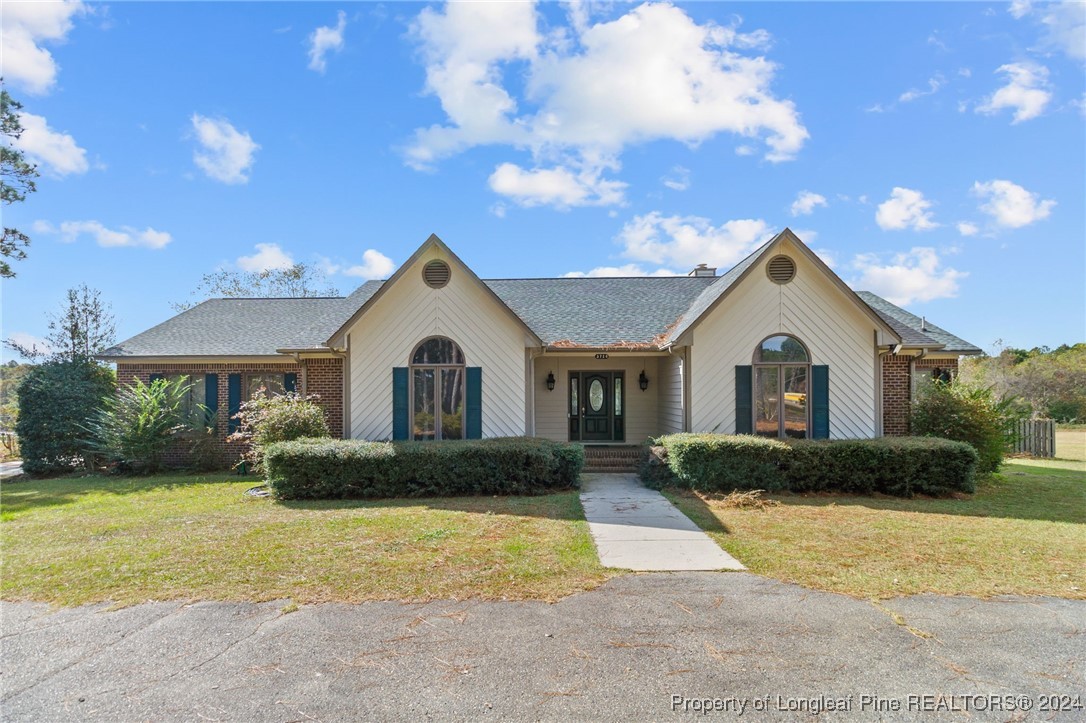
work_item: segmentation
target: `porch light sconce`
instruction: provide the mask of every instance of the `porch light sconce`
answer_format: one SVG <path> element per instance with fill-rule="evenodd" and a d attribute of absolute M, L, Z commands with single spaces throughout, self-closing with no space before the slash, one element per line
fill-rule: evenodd
<path fill-rule="evenodd" d="M 554 390 L 556 381 L 553 372 L 549 372 L 546 381 L 546 386 L 549 392 Z"/>
<path fill-rule="evenodd" d="M 643 369 L 639 376 L 639 386 L 642 391 L 646 391 L 648 387 L 649 380 Z"/>

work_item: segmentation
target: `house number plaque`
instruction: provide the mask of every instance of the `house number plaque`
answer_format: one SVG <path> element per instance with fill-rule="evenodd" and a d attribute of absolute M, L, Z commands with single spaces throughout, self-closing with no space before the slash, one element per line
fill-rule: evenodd
<path fill-rule="evenodd" d="M 609 359 L 609 354 L 605 353 L 599 353 L 595 354 L 595 359 L 600 360 L 604 360 Z"/>

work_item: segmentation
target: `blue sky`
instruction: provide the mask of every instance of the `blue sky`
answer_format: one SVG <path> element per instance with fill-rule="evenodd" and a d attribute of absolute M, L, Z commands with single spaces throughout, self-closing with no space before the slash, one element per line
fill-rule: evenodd
<path fill-rule="evenodd" d="M 122 339 L 170 317 L 170 302 L 185 301 L 204 273 L 220 268 L 255 269 L 298 261 L 319 265 L 344 294 L 368 278 L 383 278 L 435 231 L 483 278 L 596 274 L 685 273 L 700 261 L 726 269 L 774 232 L 790 226 L 854 288 L 874 291 L 984 347 L 1070 344 L 1086 338 L 1086 5 L 1026 3 L 658 3 L 438 4 L 288 3 L 5 3 L 3 71 L 6 89 L 25 104 L 23 148 L 43 170 L 37 194 L 4 210 L 4 222 L 29 232 L 34 242 L 15 279 L 2 281 L 3 337 L 25 341 L 46 335 L 46 317 L 70 287 L 87 282 L 111 302 Z"/>

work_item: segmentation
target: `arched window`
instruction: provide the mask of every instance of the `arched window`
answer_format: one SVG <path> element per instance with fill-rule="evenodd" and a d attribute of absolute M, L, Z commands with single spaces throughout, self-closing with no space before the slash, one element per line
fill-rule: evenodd
<path fill-rule="evenodd" d="M 443 337 L 433 337 L 425 340 L 416 347 L 411 357 L 410 370 L 412 413 L 411 420 L 412 438 L 416 440 L 464 439 L 465 387 L 465 362 L 463 352 L 455 342 Z"/>
<path fill-rule="evenodd" d="M 803 438 L 809 436 L 809 415 L 808 394 L 810 382 L 810 356 L 804 344 L 794 337 L 782 334 L 769 337 L 760 344 L 754 353 L 753 426 L 754 433 L 761 436 Z"/>

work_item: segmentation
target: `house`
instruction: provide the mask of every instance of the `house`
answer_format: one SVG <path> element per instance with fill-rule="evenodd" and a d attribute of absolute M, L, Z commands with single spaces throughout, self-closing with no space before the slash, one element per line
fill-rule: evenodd
<path fill-rule="evenodd" d="M 257 388 L 318 395 L 334 435 L 352 438 L 432 440 L 527 435 L 594 444 L 636 444 L 655 436 L 684 430 L 791 437 L 858 438 L 907 434 L 911 392 L 919 376 L 954 374 L 959 356 L 981 353 L 977 347 L 875 295 L 853 291 L 787 228 L 722 276 L 703 264 L 684 277 L 479 279 L 437 236 L 432 236 L 386 281 L 369 281 L 344 298 L 208 300 L 106 351 L 102 358 L 116 363 L 119 383 L 185 374 L 195 383 L 192 400 L 220 412 L 217 431 L 223 457 L 238 455 L 224 439 L 236 423 L 228 417 Z"/>

